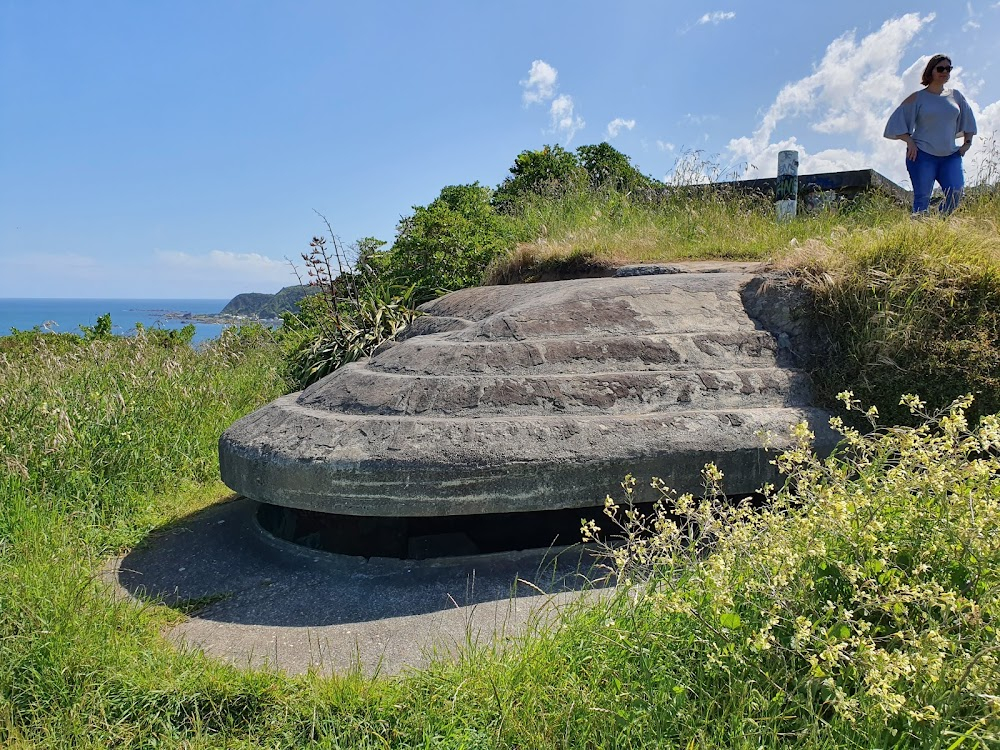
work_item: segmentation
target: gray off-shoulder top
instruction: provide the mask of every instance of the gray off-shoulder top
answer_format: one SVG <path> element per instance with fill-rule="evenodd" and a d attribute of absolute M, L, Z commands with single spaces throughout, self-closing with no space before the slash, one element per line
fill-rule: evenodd
<path fill-rule="evenodd" d="M 975 118 L 969 104 L 957 89 L 946 89 L 939 95 L 923 89 L 916 93 L 913 101 L 901 104 L 890 116 L 884 132 L 886 139 L 909 133 L 919 150 L 937 156 L 949 156 L 957 150 L 955 140 L 960 133 L 977 133 Z"/>

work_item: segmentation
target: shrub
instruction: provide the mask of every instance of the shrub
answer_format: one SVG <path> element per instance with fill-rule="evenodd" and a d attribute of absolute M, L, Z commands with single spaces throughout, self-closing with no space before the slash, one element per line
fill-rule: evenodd
<path fill-rule="evenodd" d="M 663 187 L 662 183 L 639 172 L 631 163 L 628 157 L 605 142 L 596 145 L 587 145 L 579 147 L 577 151 L 581 165 L 587 172 L 591 189 L 598 190 L 610 190 L 642 196 L 651 196 L 656 189 Z"/>
<path fill-rule="evenodd" d="M 358 244 L 359 260 L 354 269 L 348 265 L 339 239 L 333 233 L 330 244 L 324 237 L 313 237 L 309 253 L 302 255 L 312 284 L 320 291 L 303 299 L 298 313 L 286 313 L 278 336 L 286 356 L 289 377 L 297 387 L 304 387 L 324 377 L 343 365 L 371 355 L 378 346 L 408 326 L 414 315 L 413 286 L 404 286 L 391 274 L 372 265 L 372 258 L 381 243 L 369 237 Z"/>
<path fill-rule="evenodd" d="M 779 492 L 768 488 L 765 508 L 727 505 L 721 493 L 721 472 L 707 466 L 705 498 L 675 497 L 655 479 L 663 498 L 654 513 L 642 514 L 630 503 L 634 479 L 626 478 L 624 504 L 607 498 L 605 511 L 620 534 L 619 544 L 608 549 L 608 561 L 628 595 L 621 600 L 630 614 L 615 623 L 609 637 L 636 638 L 635 620 L 644 622 L 644 641 L 678 651 L 673 678 L 695 700 L 724 694 L 727 707 L 742 705 L 758 690 L 766 697 L 755 722 L 786 738 L 858 732 L 867 747 L 932 746 L 942 737 L 964 737 L 970 746 L 996 742 L 1000 716 L 1000 652 L 995 629 L 1000 610 L 1000 457 L 1000 419 L 992 415 L 970 430 L 965 414 L 972 397 L 961 398 L 940 414 L 928 415 L 918 398 L 906 395 L 901 401 L 923 420 L 919 426 L 876 429 L 866 436 L 833 420 L 845 438 L 838 452 L 823 460 L 809 450 L 810 433 L 804 424 L 796 428 L 797 445 L 776 459 L 789 481 Z M 859 403 L 846 391 L 840 397 L 855 411 Z M 593 523 L 584 527 L 585 538 L 600 532 Z M 875 426 L 875 409 L 865 412 Z"/>
<path fill-rule="evenodd" d="M 848 386 L 863 400 L 876 405 L 884 417 L 894 421 L 907 421 L 909 413 L 898 407 L 896 393 L 918 390 L 936 410 L 966 391 L 975 394 L 977 411 L 993 412 L 1000 409 L 1000 244 L 992 218 L 958 217 L 904 222 L 882 229 L 835 234 L 825 241 L 807 241 L 787 254 L 782 263 L 800 277 L 813 295 L 818 322 L 829 331 L 834 345 L 824 366 L 816 375 L 824 399 L 832 403 L 834 394 Z"/>
<path fill-rule="evenodd" d="M 151 341 L 167 348 L 190 345 L 196 332 L 196 326 L 190 322 L 179 329 L 147 328 L 137 321 L 136 330 L 138 336 L 144 336 Z"/>
<path fill-rule="evenodd" d="M 105 338 L 112 336 L 112 320 L 109 312 L 98 317 L 94 326 L 79 325 L 79 327 L 83 335 L 85 340 L 90 341 Z"/>
<path fill-rule="evenodd" d="M 489 262 L 496 256 L 512 247 L 516 235 L 512 221 L 498 214 L 491 203 L 492 190 L 474 183 L 445 187 L 432 203 L 425 207 L 415 207 L 414 214 L 401 220 L 395 244 L 388 253 L 371 255 L 370 264 L 380 275 L 389 277 L 397 283 L 414 287 L 414 301 L 419 304 L 449 291 L 478 285 Z"/>
<path fill-rule="evenodd" d="M 576 155 L 563 149 L 560 145 L 551 146 L 545 145 L 541 150 L 524 150 L 516 157 L 514 165 L 509 170 L 510 174 L 499 186 L 493 198 L 493 203 L 502 211 L 509 213 L 515 212 L 518 205 L 526 196 L 533 195 L 554 197 L 586 187 L 589 179 L 587 171 L 580 163 Z"/>

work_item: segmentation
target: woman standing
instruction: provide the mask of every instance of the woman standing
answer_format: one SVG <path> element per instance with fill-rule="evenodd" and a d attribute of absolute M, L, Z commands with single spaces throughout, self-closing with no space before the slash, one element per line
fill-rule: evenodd
<path fill-rule="evenodd" d="M 907 97 L 891 115 L 884 131 L 885 138 L 903 140 L 906 144 L 906 165 L 913 188 L 913 213 L 924 213 L 928 210 L 930 198 L 935 181 L 941 185 L 945 198 L 940 210 L 950 213 L 956 208 L 961 198 L 964 182 L 962 159 L 971 146 L 973 137 L 977 132 L 974 116 L 965 98 L 958 90 L 948 87 L 952 65 L 950 58 L 939 54 L 931 57 L 923 71 L 921 82 L 925 87 Z M 963 145 L 956 147 L 955 142 L 958 135 L 964 136 Z"/>

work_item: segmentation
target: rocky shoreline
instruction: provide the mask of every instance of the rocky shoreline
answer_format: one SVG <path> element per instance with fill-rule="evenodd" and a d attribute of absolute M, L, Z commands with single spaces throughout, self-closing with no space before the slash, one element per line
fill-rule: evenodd
<path fill-rule="evenodd" d="M 165 319 L 194 323 L 225 325 L 242 325 L 256 323 L 273 327 L 281 326 L 282 318 L 270 317 L 263 318 L 255 316 L 223 314 L 224 313 L 212 314 L 194 313 L 178 311 L 164 311 Z"/>

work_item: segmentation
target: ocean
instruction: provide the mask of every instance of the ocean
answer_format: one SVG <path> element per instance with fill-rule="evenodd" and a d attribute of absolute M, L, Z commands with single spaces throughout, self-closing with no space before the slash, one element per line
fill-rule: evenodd
<path fill-rule="evenodd" d="M 80 325 L 93 326 L 102 314 L 111 314 L 114 334 L 125 335 L 134 333 L 137 321 L 147 327 L 178 329 L 190 322 L 194 323 L 196 329 L 193 344 L 219 336 L 226 326 L 167 318 L 166 312 L 201 314 L 218 314 L 227 303 L 229 299 L 51 299 L 29 298 L 0 298 L 0 335 L 8 335 L 12 329 L 29 330 L 37 326 L 59 332 L 80 333 Z"/>

